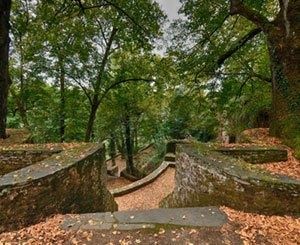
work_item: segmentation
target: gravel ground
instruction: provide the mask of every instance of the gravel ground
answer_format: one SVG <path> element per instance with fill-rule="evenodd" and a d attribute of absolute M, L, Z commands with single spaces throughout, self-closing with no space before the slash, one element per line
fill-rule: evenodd
<path fill-rule="evenodd" d="M 111 178 L 107 180 L 107 185 L 106 185 L 108 189 L 109 190 L 113 190 L 113 189 L 122 187 L 128 185 L 132 183 L 133 182 L 122 177 L 117 177 L 119 178 Z"/>
<path fill-rule="evenodd" d="M 125 210 L 141 210 L 159 208 L 159 202 L 165 197 L 172 192 L 175 185 L 175 178 L 174 180 L 175 172 L 175 168 L 169 168 L 152 183 L 133 192 L 126 195 L 119 197 L 114 198 L 118 204 L 118 206 L 120 211 Z"/>

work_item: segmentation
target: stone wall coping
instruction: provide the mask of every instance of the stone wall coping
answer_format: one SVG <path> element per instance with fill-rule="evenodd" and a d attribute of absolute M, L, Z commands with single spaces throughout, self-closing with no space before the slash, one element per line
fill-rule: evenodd
<path fill-rule="evenodd" d="M 284 162 L 288 160 L 288 151 L 282 147 L 271 146 L 251 145 L 250 146 L 246 146 L 226 147 L 220 147 L 214 150 L 223 154 L 229 155 L 236 158 L 240 158 L 246 161 L 247 162 L 254 164 L 260 164 L 272 162 Z"/>
<path fill-rule="evenodd" d="M 27 153 L 31 154 L 38 153 L 53 153 L 51 154 L 59 153 L 63 151 L 63 149 L 62 147 L 48 148 L 43 148 L 39 147 L 41 148 L 17 148 L 11 149 L 13 148 L 8 148 L 0 149 L 0 154 L 7 153 L 11 153 L 20 154 Z"/>
<path fill-rule="evenodd" d="M 211 168 L 217 169 L 231 176 L 235 176 L 240 179 L 243 180 L 257 183 L 268 182 L 268 183 L 272 182 L 274 185 L 279 184 L 295 185 L 300 187 L 300 180 L 294 179 L 284 175 L 272 174 L 264 170 L 241 159 L 237 159 L 229 156 L 224 155 L 216 151 L 210 147 L 206 145 L 198 143 L 195 146 L 194 142 L 193 144 L 185 144 L 179 146 L 180 152 L 184 153 L 188 155 L 193 159 L 200 159 L 201 157 L 202 162 Z M 197 160 L 193 161 L 197 165 Z"/>
<path fill-rule="evenodd" d="M 254 145 L 250 145 L 248 146 L 229 146 L 227 147 L 225 146 L 218 147 L 214 150 L 219 151 L 288 151 L 282 146 L 270 146 Z"/>
<path fill-rule="evenodd" d="M 175 162 L 163 161 L 161 165 L 155 170 L 151 173 L 145 177 L 130 184 L 123 187 L 117 188 L 110 191 L 113 196 L 115 197 L 124 195 L 132 192 L 138 189 L 151 183 L 156 179 L 169 167 L 175 167 Z"/>
<path fill-rule="evenodd" d="M 67 149 L 57 154 L 55 154 L 44 160 L 37 163 L 15 171 L 6 174 L 0 177 L 0 191 L 13 186 L 20 186 L 24 185 L 29 182 L 36 181 L 43 178 L 47 176 L 63 170 L 70 167 L 76 163 L 86 159 L 88 156 L 93 154 L 104 146 L 101 144 L 89 143 L 71 149 Z"/>

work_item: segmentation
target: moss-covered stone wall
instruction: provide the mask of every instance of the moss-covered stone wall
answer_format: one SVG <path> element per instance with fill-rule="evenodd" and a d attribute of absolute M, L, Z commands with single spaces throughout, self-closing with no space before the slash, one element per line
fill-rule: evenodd
<path fill-rule="evenodd" d="M 225 147 L 219 148 L 215 151 L 217 151 L 223 154 L 237 158 L 240 158 L 250 163 L 256 164 L 272 162 L 276 162 L 287 161 L 288 159 L 288 154 L 287 150 L 282 148 L 276 147 L 251 146 L 246 146 L 248 147 L 233 147 L 235 148 Z"/>
<path fill-rule="evenodd" d="M 292 179 L 286 176 L 275 176 L 263 171 L 255 166 L 240 159 L 236 159 L 219 153 L 212 150 L 207 146 L 195 143 L 188 145 L 181 145 L 177 147 L 176 166 L 176 186 L 173 192 L 161 202 L 161 207 L 188 207 L 218 205 L 225 205 L 239 210 L 270 214 L 300 214 L 300 181 Z"/>
<path fill-rule="evenodd" d="M 60 213 L 79 213 L 98 212 L 113 211 L 117 210 L 117 206 L 112 196 L 105 187 L 106 177 L 106 166 L 104 163 L 104 148 L 100 145 L 89 144 L 83 146 L 61 152 L 50 157 L 40 162 L 10 173 L 0 177 L 0 232 L 18 228 L 37 222 L 50 215 Z"/>
<path fill-rule="evenodd" d="M 62 151 L 62 149 L 26 149 L 28 150 L 22 149 L 14 149 L 16 150 L 8 149 L 10 150 L 1 149 L 0 152 L 0 176 L 1 176 L 10 172 L 15 171 L 43 160 L 47 158 L 56 153 L 58 153 Z"/>

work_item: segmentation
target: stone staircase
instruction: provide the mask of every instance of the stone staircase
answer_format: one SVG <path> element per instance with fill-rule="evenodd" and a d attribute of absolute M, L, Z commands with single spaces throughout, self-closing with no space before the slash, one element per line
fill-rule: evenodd
<path fill-rule="evenodd" d="M 108 230 L 110 229 L 121 230 L 152 229 L 164 226 L 171 227 L 169 226 L 188 227 L 193 227 L 197 228 L 202 227 L 220 227 L 226 223 L 227 223 L 227 217 L 218 207 L 196 207 L 194 208 L 177 208 L 163 209 L 165 208 L 137 211 L 123 211 L 115 212 L 97 213 L 83 214 L 71 216 L 67 216 L 61 226 L 62 229 L 75 231 L 82 230 Z"/>

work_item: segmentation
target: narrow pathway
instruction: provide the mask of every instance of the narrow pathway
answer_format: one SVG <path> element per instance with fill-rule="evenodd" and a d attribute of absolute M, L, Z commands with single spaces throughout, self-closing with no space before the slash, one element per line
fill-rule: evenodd
<path fill-rule="evenodd" d="M 175 178 L 174 180 L 175 173 L 175 169 L 170 167 L 169 167 L 164 173 L 157 178 L 154 182 L 135 191 L 126 195 L 115 198 L 119 208 L 119 211 L 128 210 L 142 210 L 158 208 L 159 206 L 159 202 L 165 197 L 173 191 L 175 184 Z"/>
<path fill-rule="evenodd" d="M 133 182 L 123 177 L 120 177 L 116 178 L 110 177 L 107 181 L 107 189 L 109 190 L 113 190 L 113 189 L 122 187 L 128 185 L 132 183 Z"/>

